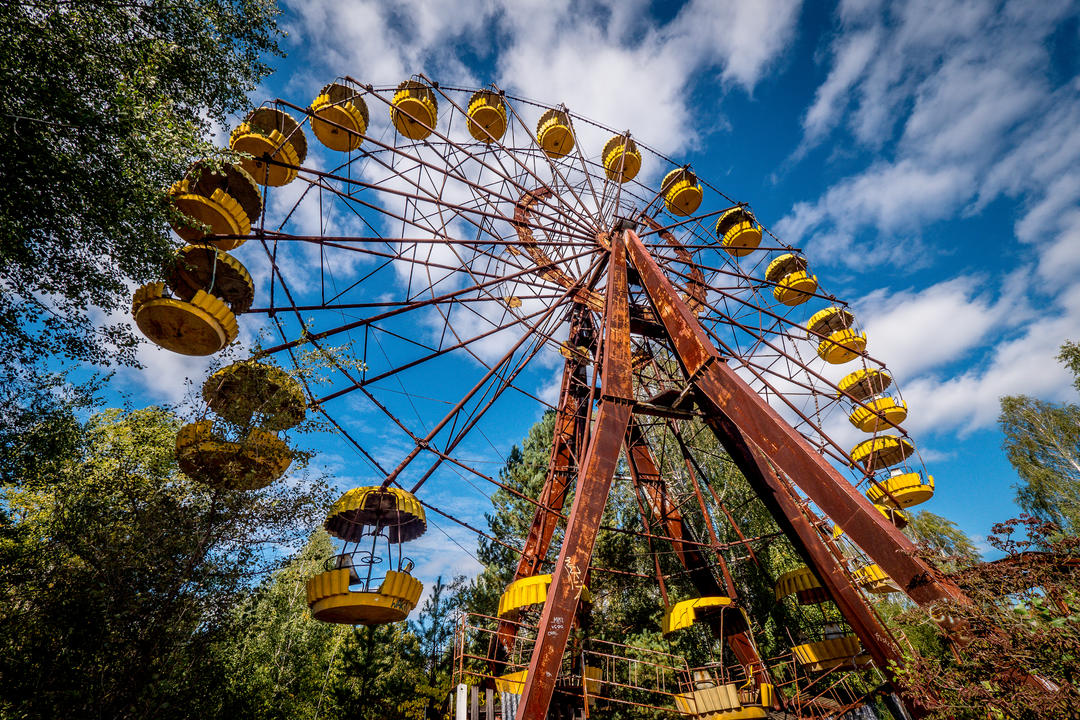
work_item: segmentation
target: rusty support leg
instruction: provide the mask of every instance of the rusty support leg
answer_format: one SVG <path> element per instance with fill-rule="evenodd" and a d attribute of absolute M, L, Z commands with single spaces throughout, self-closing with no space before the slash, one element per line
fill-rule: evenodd
<path fill-rule="evenodd" d="M 552 452 L 545 482 L 523 552 L 515 574 L 515 580 L 537 574 L 547 553 L 570 483 L 574 468 L 574 458 L 581 448 L 574 443 L 579 436 L 584 414 L 582 406 L 588 393 L 581 363 L 576 355 L 566 360 L 560 394 L 560 400 L 556 413 Z M 591 334 L 591 322 L 586 308 L 581 305 L 574 305 L 569 342 L 576 345 L 584 334 Z"/>
<path fill-rule="evenodd" d="M 722 418 L 743 441 L 764 454 L 781 473 L 789 478 L 895 581 L 913 601 L 925 606 L 944 600 L 965 600 L 962 591 L 918 556 L 912 542 L 878 512 L 862 494 L 845 479 L 795 430 L 719 357 L 718 352 L 635 233 L 628 230 L 628 252 L 652 304 L 667 330 L 685 372 L 697 391 L 702 405 L 711 417 Z"/>
<path fill-rule="evenodd" d="M 522 696 L 518 720 L 545 720 L 573 620 L 578 607 L 585 573 L 589 564 L 632 409 L 632 383 L 630 371 L 629 307 L 626 274 L 625 233 L 613 236 L 606 295 L 602 360 L 602 396 L 596 422 L 582 466 L 563 543 L 544 606 Z"/>
<path fill-rule="evenodd" d="M 848 572 L 822 541 L 819 532 L 810 522 L 790 491 L 763 455 L 744 440 L 730 421 L 720 417 L 707 421 L 725 449 L 740 468 L 753 489 L 774 517 L 795 548 L 817 575 L 835 603 L 879 668 L 886 672 L 890 660 L 899 662 L 902 658 L 893 638 L 881 624 L 876 614 L 866 603 L 851 580 Z"/>
<path fill-rule="evenodd" d="M 556 412 L 552 451 L 544 484 L 522 554 L 514 576 L 514 580 L 539 574 L 549 548 L 568 492 L 575 467 L 575 458 L 581 448 L 580 441 L 585 423 L 583 407 L 588 395 L 583 365 L 575 354 L 565 362 L 558 406 Z M 591 344 L 593 332 L 591 317 L 583 305 L 575 305 L 572 310 L 569 340 L 574 346 L 585 343 Z M 500 621 L 495 637 L 506 653 L 512 650 L 518 628 L 517 624 Z M 500 656 L 497 646 L 493 644 L 488 651 L 490 660 L 498 661 Z M 502 666 L 496 662 L 495 671 Z"/>
<path fill-rule="evenodd" d="M 917 604 L 930 605 L 943 600 L 964 600 L 963 592 L 917 556 L 913 544 L 873 508 L 871 504 L 820 455 L 723 361 L 693 314 L 688 309 L 635 233 L 628 231 L 627 249 L 644 287 L 673 344 L 674 349 L 712 429 L 776 519 L 814 569 L 834 601 L 880 669 L 888 673 L 888 661 L 900 658 L 900 651 L 875 614 L 862 599 L 846 571 L 811 524 L 781 477 L 786 476 L 839 525 Z"/>

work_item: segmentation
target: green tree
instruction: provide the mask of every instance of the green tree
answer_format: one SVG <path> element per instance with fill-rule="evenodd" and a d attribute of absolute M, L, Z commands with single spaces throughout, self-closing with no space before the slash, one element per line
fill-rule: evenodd
<path fill-rule="evenodd" d="M 205 139 L 211 122 L 247 106 L 247 95 L 270 71 L 264 59 L 279 52 L 274 0 L 151 0 L 136 2 L 73 0 L 69 2 L 0 2 L 0 167 L 4 168 L 6 191 L 0 195 L 0 385 L 31 383 L 44 358 L 56 356 L 107 365 L 117 361 L 133 364 L 135 341 L 125 322 L 98 327 L 91 309 L 117 313 L 129 306 L 128 284 L 156 275 L 170 250 L 164 191 L 181 176 L 191 161 L 212 151 Z"/>
<path fill-rule="evenodd" d="M 320 528 L 309 536 L 307 543 L 235 610 L 236 620 L 226 638 L 216 649 L 227 672 L 228 691 L 222 694 L 220 717 L 294 720 L 336 716 L 335 689 L 341 681 L 341 653 L 343 644 L 352 632 L 348 627 L 319 622 L 312 618 L 307 605 L 306 586 L 308 579 L 322 571 L 325 559 L 334 553 L 330 536 Z"/>
<path fill-rule="evenodd" d="M 1064 532 L 1080 533 L 1080 405 L 1073 403 L 1056 404 L 1021 395 L 1002 397 L 999 422 L 1005 437 L 1003 445 L 1008 458 L 1023 482 L 1017 489 L 1017 502 L 1025 511 L 1058 524 Z M 1073 372 L 1076 378 L 1074 384 L 1080 391 L 1080 345 L 1066 342 L 1059 357 Z"/>
<path fill-rule="evenodd" d="M 944 570 L 952 571 L 962 567 L 968 567 L 980 561 L 981 555 L 969 537 L 952 521 L 928 511 L 922 510 L 911 514 L 908 532 L 920 543 L 935 556 L 934 563 Z"/>
<path fill-rule="evenodd" d="M 456 615 L 462 599 L 460 594 L 466 583 L 465 576 L 458 576 L 449 584 L 444 583 L 440 575 L 436 580 L 415 622 L 410 622 L 410 629 L 418 639 L 425 673 L 425 683 L 417 689 L 418 693 L 427 699 L 426 716 L 430 720 L 439 720 L 452 688 L 453 639 L 456 627 Z"/>
<path fill-rule="evenodd" d="M 208 715 L 225 679 L 213 649 L 229 632 L 242 632 L 234 612 L 254 581 L 278 565 L 277 546 L 299 543 L 321 515 L 329 499 L 322 483 L 278 483 L 258 492 L 212 491 L 178 473 L 173 455 L 178 419 L 160 407 L 133 411 L 107 410 L 82 423 L 60 409 L 47 415 L 23 447 L 5 447 L 5 456 L 17 464 L 5 468 L 0 531 L 0 717 L 175 718 Z M 36 456 L 38 448 L 47 448 L 50 455 Z"/>
<path fill-rule="evenodd" d="M 343 647 L 342 679 L 336 690 L 336 698 L 343 717 L 365 720 L 380 720 L 391 717 L 412 720 L 423 720 L 429 700 L 416 691 L 426 680 L 424 670 L 424 657 L 418 637 L 410 632 L 406 623 L 389 624 L 356 628 L 349 634 Z"/>

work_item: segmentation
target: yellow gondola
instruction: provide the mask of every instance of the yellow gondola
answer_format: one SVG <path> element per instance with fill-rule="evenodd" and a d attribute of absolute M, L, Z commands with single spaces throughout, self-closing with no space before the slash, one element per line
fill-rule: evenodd
<path fill-rule="evenodd" d="M 390 114 L 391 122 L 400 134 L 411 140 L 421 140 L 429 136 L 436 126 L 438 111 L 438 102 L 434 91 L 425 83 L 415 80 L 406 80 L 399 85 L 391 103 Z"/>
<path fill-rule="evenodd" d="M 753 252 L 760 244 L 762 236 L 762 231 L 752 212 L 742 207 L 736 207 L 725 212 L 719 217 L 715 226 L 715 233 L 720 242 L 723 249 L 731 255 L 737 257 L 743 257 Z"/>
<path fill-rule="evenodd" d="M 305 417 L 306 403 L 300 384 L 281 369 L 272 365 L 249 360 L 234 363 L 217 371 L 203 385 L 202 394 L 211 409 L 227 421 L 240 425 L 248 425 L 256 421 L 259 427 L 269 430 L 286 430 L 298 424 Z"/>
<path fill-rule="evenodd" d="M 250 234 L 251 222 L 261 214 L 262 200 L 257 185 L 251 175 L 239 165 L 227 164 L 218 167 L 207 159 L 194 164 L 184 177 L 170 188 L 169 196 L 176 209 L 185 218 L 176 218 L 171 223 L 173 229 L 185 242 L 199 242 L 210 236 L 245 236 Z M 222 250 L 231 250 L 246 241 L 245 237 L 211 238 L 210 243 Z"/>
<path fill-rule="evenodd" d="M 260 184 L 276 187 L 286 185 L 297 177 L 297 167 L 302 164 L 306 158 L 307 149 L 306 138 L 297 122 L 287 113 L 272 107 L 260 107 L 252 111 L 243 123 L 233 130 L 230 137 L 230 146 L 233 151 L 253 156 L 241 161 L 242 167 Z"/>
<path fill-rule="evenodd" d="M 856 669 L 871 662 L 870 656 L 865 653 L 857 637 L 853 635 L 845 635 L 840 637 L 832 638 L 817 642 L 801 644 L 794 647 L 793 652 L 797 661 L 809 670 L 816 671 L 835 669 Z"/>
<path fill-rule="evenodd" d="M 498 692 L 519 695 L 523 693 L 525 682 L 529 671 L 525 669 L 498 676 L 494 678 L 495 685 Z M 584 666 L 585 673 L 586 689 L 589 694 L 594 696 L 599 694 L 603 677 L 603 668 L 592 666 Z M 590 698 L 590 703 L 595 702 L 595 698 Z"/>
<path fill-rule="evenodd" d="M 854 322 L 854 316 L 849 310 L 833 306 L 814 314 L 807 325 L 811 339 L 820 339 L 817 350 L 818 356 L 831 364 L 839 364 L 850 361 L 865 351 L 866 343 L 866 335 L 850 328 Z"/>
<path fill-rule="evenodd" d="M 891 506 L 895 501 L 902 510 L 925 502 L 932 498 L 935 488 L 934 477 L 928 476 L 924 480 L 921 472 L 898 473 L 888 478 L 869 485 L 866 491 L 867 498 L 874 504 L 885 506 Z"/>
<path fill-rule="evenodd" d="M 479 90 L 471 96 L 467 111 L 468 121 L 467 125 L 470 135 L 478 141 L 490 144 L 500 140 L 508 128 L 508 116 L 506 106 L 502 96 L 498 93 L 487 90 Z"/>
<path fill-rule="evenodd" d="M 246 312 L 254 300 L 254 287 L 252 279 L 246 268 L 237 260 L 229 254 L 206 245 L 190 245 L 180 249 L 168 270 L 166 281 L 170 290 L 180 299 L 190 302 L 200 289 L 217 297 L 227 304 L 234 314 Z"/>
<path fill-rule="evenodd" d="M 855 581 L 859 586 L 872 593 L 877 594 L 886 594 L 900 591 L 899 587 L 887 576 L 877 564 L 868 564 L 857 569 L 853 575 Z"/>
<path fill-rule="evenodd" d="M 669 172 L 661 182 L 661 192 L 668 212 L 677 216 L 688 216 L 694 213 L 700 206 L 703 198 L 703 191 L 694 173 L 688 168 L 678 168 Z"/>
<path fill-rule="evenodd" d="M 400 621 L 406 618 L 419 600 L 424 586 L 410 574 L 413 562 L 402 555 L 401 544 L 421 536 L 426 531 L 426 519 L 422 505 L 412 494 L 398 488 L 373 486 L 352 489 L 344 494 L 332 507 L 324 526 L 328 533 L 344 542 L 343 551 L 333 558 L 328 569 L 307 581 L 307 600 L 313 616 L 324 622 L 371 625 Z M 381 578 L 374 568 L 383 559 L 378 556 L 380 540 L 384 542 L 390 567 Z"/>
<path fill-rule="evenodd" d="M 147 283 L 138 289 L 133 298 L 132 311 L 136 324 L 142 333 L 155 344 L 177 353 L 194 356 L 205 356 L 219 351 L 236 339 L 238 332 L 235 316 L 222 300 L 202 290 L 197 291 L 189 301 L 164 296 L 165 282 Z"/>
<path fill-rule="evenodd" d="M 768 717 L 767 708 L 771 707 L 775 691 L 773 685 L 764 683 L 757 687 L 750 683 L 739 683 L 725 682 L 723 678 L 714 676 L 711 669 L 701 669 L 692 671 L 688 690 L 674 695 L 676 707 L 682 717 L 697 718 L 704 720 L 755 720 Z"/>
<path fill-rule="evenodd" d="M 642 159 L 641 154 L 633 140 L 625 135 L 616 135 L 606 143 L 602 152 L 602 160 L 607 178 L 618 183 L 624 183 L 634 179 L 640 170 Z"/>
<path fill-rule="evenodd" d="M 329 149 L 340 152 L 348 152 L 358 149 L 362 143 L 369 124 L 369 113 L 366 103 L 358 92 L 349 86 L 338 83 L 328 83 L 320 92 L 311 105 L 311 110 L 314 116 L 311 121 L 312 130 L 318 140 Z"/>
<path fill-rule="evenodd" d="M 838 384 L 838 397 L 850 396 L 854 400 L 862 402 L 876 395 L 883 393 L 892 384 L 892 378 L 887 372 L 874 368 L 867 368 L 854 371 L 842 379 Z"/>
<path fill-rule="evenodd" d="M 564 110 L 556 109 L 549 109 L 541 115 L 537 125 L 537 139 L 541 148 L 549 158 L 562 158 L 574 148 L 575 139 L 568 114 Z"/>
<path fill-rule="evenodd" d="M 890 396 L 882 395 L 855 406 L 849 416 L 850 422 L 859 429 L 865 432 L 872 433 L 897 427 L 907 418 L 908 412 L 906 404 L 901 400 Z"/>
<path fill-rule="evenodd" d="M 722 634 L 726 635 L 746 631 L 749 627 L 749 621 L 743 609 L 735 606 L 730 598 L 722 596 L 710 596 L 695 598 L 678 602 L 666 610 L 662 623 L 662 632 L 666 635 L 681 629 L 689 628 L 699 620 L 723 615 L 725 621 L 722 621 Z"/>
<path fill-rule="evenodd" d="M 802 256 L 792 253 L 785 253 L 774 259 L 766 269 L 765 278 L 767 282 L 774 283 L 773 296 L 779 302 L 788 306 L 796 306 L 809 300 L 818 288 L 818 281 L 816 276 L 807 274 L 807 261 Z"/>
<path fill-rule="evenodd" d="M 906 439 L 892 435 L 883 435 L 860 442 L 852 449 L 850 454 L 854 466 L 873 472 L 898 464 L 909 457 L 914 451 L 914 446 Z"/>
<path fill-rule="evenodd" d="M 888 506 L 876 504 L 873 506 L 887 519 L 895 526 L 899 529 L 903 529 L 910 523 L 910 519 L 906 512 L 902 510 Z"/>
<path fill-rule="evenodd" d="M 822 603 L 830 599 L 828 593 L 820 583 L 816 575 L 808 567 L 804 566 L 795 570 L 784 573 L 776 581 L 774 592 L 777 601 L 794 594 L 800 605 L 809 605 Z"/>
<path fill-rule="evenodd" d="M 212 421 L 205 420 L 183 426 L 176 437 L 176 456 L 180 470 L 196 481 L 218 488 L 237 490 L 250 490 L 262 488 L 281 477 L 291 464 L 293 456 L 287 445 L 274 434 L 257 428 L 251 430 L 240 441 L 230 441 L 214 429 Z"/>
<path fill-rule="evenodd" d="M 547 594 L 552 578 L 552 574 L 543 574 L 522 578 L 510 583 L 500 597 L 497 612 L 498 617 L 513 620 L 517 619 L 522 609 L 530 606 L 541 605 L 546 601 Z M 581 601 L 587 604 L 592 604 L 592 596 L 586 586 L 581 592 Z"/>

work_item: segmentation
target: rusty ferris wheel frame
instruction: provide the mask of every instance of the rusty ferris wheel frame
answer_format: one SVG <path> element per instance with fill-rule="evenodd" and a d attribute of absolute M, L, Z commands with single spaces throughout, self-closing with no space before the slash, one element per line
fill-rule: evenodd
<path fill-rule="evenodd" d="M 299 351 L 309 349 L 326 358 L 334 378 L 328 391 L 304 380 L 310 401 L 383 479 L 417 493 L 441 468 L 498 485 L 499 481 L 456 453 L 507 390 L 556 410 L 555 437 L 544 489 L 531 503 L 536 513 L 520 558 L 515 579 L 539 573 L 559 523 L 566 525 L 529 665 L 518 718 L 545 718 L 587 573 L 595 542 L 619 458 L 625 453 L 635 489 L 662 529 L 641 533 L 651 540 L 668 541 L 698 593 L 738 597 L 710 519 L 711 543 L 696 540 L 675 504 L 648 437 L 655 423 L 673 433 L 704 516 L 709 486 L 680 423 L 695 417 L 713 434 L 815 575 L 880 669 L 901 658 L 895 641 L 857 588 L 821 516 L 830 519 L 914 601 L 922 605 L 964 598 L 957 587 L 917 556 L 911 543 L 858 489 L 876 483 L 871 470 L 857 470 L 854 484 L 834 466 L 856 464 L 823 427 L 825 414 L 845 396 L 799 348 L 808 334 L 790 310 L 771 303 L 758 263 L 742 264 L 718 251 L 709 226 L 719 214 L 740 205 L 705 182 L 713 208 L 685 218 L 666 215 L 660 192 L 640 183 L 614 183 L 582 147 L 589 134 L 621 133 L 568 112 L 578 141 L 564 158 L 545 155 L 523 114 L 544 106 L 490 87 L 507 103 L 510 138 L 480 142 L 455 140 L 455 121 L 467 117 L 460 95 L 474 89 L 446 87 L 419 76 L 451 110 L 422 140 L 407 142 L 367 134 L 363 146 L 331 170 L 296 167 L 306 187 L 273 228 L 265 210 L 250 237 L 262 246 L 271 274 L 267 305 L 249 311 L 269 317 L 280 341 L 258 352 L 300 365 Z M 480 380 L 442 403 L 449 410 L 410 421 L 379 396 L 381 384 L 392 382 L 412 401 L 407 376 L 454 357 L 482 370 Z M 407 438 L 398 463 L 382 465 L 334 405 L 356 392 Z M 558 400 L 548 404 L 519 382 L 544 349 L 554 347 L 565 356 Z M 318 250 L 319 299 L 308 302 L 283 260 L 297 244 Z M 764 682 L 766 673 L 748 628 L 727 638 L 736 657 Z M 343 252 L 363 257 L 358 278 L 328 295 L 326 278 Z M 370 235 L 332 235 L 324 231 L 322 203 L 328 199 Z M 320 204 L 319 233 L 289 233 L 285 228 L 314 190 Z M 394 87 L 374 87 L 345 77 L 378 111 L 390 107 Z M 364 349 L 360 367 L 340 361 L 328 347 L 341 340 Z M 399 286 L 392 298 L 353 298 L 378 281 Z M 270 104 L 301 117 L 301 129 L 314 117 L 310 108 L 279 99 Z M 478 348 L 500 338 L 511 346 L 494 360 Z M 428 509 L 471 530 L 484 533 L 420 496 Z M 770 234 L 758 253 L 795 250 Z M 756 538 L 746 538 L 715 496 L 751 558 Z M 437 342 L 406 333 L 442 324 Z M 416 354 L 387 353 L 378 337 Z M 675 164 L 638 142 L 655 164 Z M 379 346 L 385 363 L 369 362 L 369 347 Z M 515 631 L 504 622 L 498 633 L 506 641 Z M 884 366 L 863 352 L 863 367 Z M 573 506 L 564 514 L 564 502 L 573 490 Z"/>

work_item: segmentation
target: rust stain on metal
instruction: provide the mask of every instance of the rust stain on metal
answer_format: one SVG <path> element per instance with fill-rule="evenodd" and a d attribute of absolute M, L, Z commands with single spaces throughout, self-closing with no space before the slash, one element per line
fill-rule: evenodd
<path fill-rule="evenodd" d="M 574 570 L 589 565 L 597 532 L 610 489 L 623 439 L 630 419 L 632 400 L 629 323 L 629 298 L 627 289 L 625 235 L 613 237 L 608 276 L 604 320 L 604 341 L 602 361 L 602 385 L 604 393 L 597 416 L 595 429 L 580 472 L 576 492 L 559 557 L 541 616 L 537 639 L 530 661 L 517 720 L 545 720 L 554 690 L 554 683 L 569 636 L 569 628 L 565 618 L 574 618 L 579 602 L 579 588 L 575 588 Z"/>

